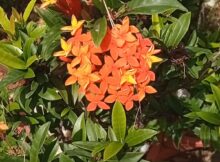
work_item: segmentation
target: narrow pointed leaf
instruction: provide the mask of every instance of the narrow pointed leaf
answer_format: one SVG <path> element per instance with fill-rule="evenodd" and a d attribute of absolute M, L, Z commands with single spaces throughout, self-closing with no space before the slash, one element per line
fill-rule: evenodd
<path fill-rule="evenodd" d="M 104 161 L 108 160 L 114 156 L 123 148 L 124 144 L 123 144 L 119 142 L 112 142 L 105 148 L 104 153 Z"/>

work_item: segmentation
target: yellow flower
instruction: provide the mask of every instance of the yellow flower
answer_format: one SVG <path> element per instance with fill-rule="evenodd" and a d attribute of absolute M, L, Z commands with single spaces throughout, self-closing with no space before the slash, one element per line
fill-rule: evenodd
<path fill-rule="evenodd" d="M 56 3 L 58 1 L 56 0 L 43 0 L 43 3 L 41 4 L 41 8 L 44 8 L 48 6 Z"/>
<path fill-rule="evenodd" d="M 134 76 L 136 72 L 136 70 L 135 69 L 131 69 L 131 70 L 126 71 L 121 78 L 121 82 L 120 83 L 121 85 L 125 83 L 126 82 L 133 84 L 136 84 L 136 80 L 135 80 Z"/>
<path fill-rule="evenodd" d="M 55 51 L 54 56 L 69 56 L 67 55 L 71 52 L 72 46 L 72 45 L 67 42 L 63 39 L 61 39 L 61 48 L 64 50 L 56 52 Z"/>
<path fill-rule="evenodd" d="M 67 32 L 71 32 L 71 35 L 74 35 L 78 29 L 80 29 L 85 21 L 83 20 L 78 21 L 74 15 L 72 15 L 71 24 L 71 26 L 65 26 L 60 29 Z"/>
<path fill-rule="evenodd" d="M 151 68 L 153 63 L 157 63 L 162 61 L 164 60 L 156 56 L 153 55 L 156 54 L 160 52 L 160 50 L 156 49 L 155 51 L 154 46 L 155 45 L 152 45 L 146 55 L 146 60 L 150 68 Z"/>

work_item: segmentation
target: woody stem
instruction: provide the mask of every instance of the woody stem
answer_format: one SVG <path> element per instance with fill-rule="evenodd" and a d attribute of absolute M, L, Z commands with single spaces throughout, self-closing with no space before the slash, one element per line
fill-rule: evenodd
<path fill-rule="evenodd" d="M 105 8 L 110 21 L 112 27 L 116 26 L 115 25 L 110 13 L 106 4 L 105 0 L 103 0 L 103 3 Z"/>

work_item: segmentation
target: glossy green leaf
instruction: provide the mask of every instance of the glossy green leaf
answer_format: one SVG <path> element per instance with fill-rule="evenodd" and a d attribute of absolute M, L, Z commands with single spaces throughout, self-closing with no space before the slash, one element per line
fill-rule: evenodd
<path fill-rule="evenodd" d="M 75 162 L 75 161 L 66 155 L 65 154 L 61 154 L 59 160 L 59 162 Z"/>
<path fill-rule="evenodd" d="M 0 48 L 1 57 L 0 58 L 0 64 L 3 64 L 9 67 L 16 69 L 26 69 L 26 66 L 24 61 L 10 53 L 8 53 L 8 51 L 3 50 L 5 49 Z"/>
<path fill-rule="evenodd" d="M 126 129 L 126 115 L 123 107 L 121 103 L 117 101 L 117 103 L 116 101 L 113 107 L 112 116 L 112 127 L 115 134 L 118 140 L 119 141 L 123 141 L 125 137 Z"/>
<path fill-rule="evenodd" d="M 53 101 L 62 99 L 61 98 L 61 96 L 57 93 L 56 89 L 48 88 L 47 88 L 45 92 L 43 89 L 42 89 L 38 95 L 46 100 Z"/>
<path fill-rule="evenodd" d="M 106 34 L 107 30 L 107 21 L 105 17 L 101 17 L 103 18 L 98 19 L 95 23 L 92 30 L 91 31 L 92 36 L 94 43 L 97 47 L 100 46 L 100 45 L 102 42 Z"/>
<path fill-rule="evenodd" d="M 146 141 L 147 140 L 151 138 L 157 134 L 158 132 L 154 130 L 150 129 L 136 129 L 129 131 L 129 132 L 125 140 L 125 141 L 128 145 L 128 146 L 132 147 L 130 146 L 134 146 Z"/>
<path fill-rule="evenodd" d="M 176 47 L 181 41 L 185 35 L 188 30 L 190 23 L 191 17 L 191 13 L 189 12 L 187 13 L 186 13 L 182 15 L 181 16 L 177 21 L 170 25 L 168 31 L 166 31 L 170 34 L 165 34 L 165 37 L 162 39 L 164 39 L 164 43 L 165 43 L 167 47 Z"/>
<path fill-rule="evenodd" d="M 144 153 L 136 152 L 127 152 L 120 160 L 120 162 L 137 162 L 143 157 Z"/>
<path fill-rule="evenodd" d="M 108 145 L 105 149 L 104 152 L 104 161 L 108 160 L 114 156 L 123 148 L 124 144 L 123 144 L 119 142 L 112 142 L 109 144 Z"/>
<path fill-rule="evenodd" d="M 50 126 L 50 123 L 46 123 L 41 126 L 40 127 L 34 136 L 31 147 L 30 154 L 30 161 L 33 162 L 39 162 L 39 158 L 38 157 L 41 147 L 42 147 L 47 136 L 48 131 Z"/>
<path fill-rule="evenodd" d="M 217 103 L 218 109 L 220 109 L 220 88 L 212 84 L 211 86 L 214 98 L 216 103 Z"/>
<path fill-rule="evenodd" d="M 35 5 L 36 1 L 37 0 L 31 0 L 28 4 L 24 12 L 23 17 L 24 21 L 26 22 L 30 15 Z"/>
<path fill-rule="evenodd" d="M 183 11 L 187 11 L 187 9 L 180 3 L 176 0 L 142 0 L 130 0 L 132 1 L 128 2 L 127 9 L 127 14 L 149 14 L 162 13 L 169 10 L 173 10 L 178 9 Z"/>
<path fill-rule="evenodd" d="M 201 111 L 202 112 L 196 112 L 197 116 L 198 116 L 202 119 L 212 124 L 216 125 L 220 125 L 220 115 L 216 113 L 209 112 L 205 112 Z"/>

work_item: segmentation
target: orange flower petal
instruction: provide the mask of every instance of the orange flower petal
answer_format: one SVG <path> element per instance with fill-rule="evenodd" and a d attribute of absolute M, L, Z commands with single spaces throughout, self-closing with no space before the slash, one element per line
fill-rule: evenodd
<path fill-rule="evenodd" d="M 128 111 L 132 109 L 134 105 L 133 101 L 128 101 L 127 103 L 126 101 L 125 108 L 127 111 Z"/>
<path fill-rule="evenodd" d="M 76 83 L 77 79 L 78 78 L 74 76 L 70 76 L 65 82 L 65 84 L 66 86 L 71 85 Z"/>
<path fill-rule="evenodd" d="M 107 110 L 111 108 L 105 103 L 100 101 L 99 103 L 98 101 L 98 107 L 104 110 Z"/>
<path fill-rule="evenodd" d="M 97 107 L 97 103 L 94 103 L 93 102 L 89 103 L 89 105 L 87 107 L 87 111 L 95 111 Z"/>
<path fill-rule="evenodd" d="M 157 92 L 157 90 L 151 86 L 146 86 L 145 88 L 145 92 L 149 94 L 152 94 Z"/>
<path fill-rule="evenodd" d="M 116 96 L 114 95 L 110 95 L 106 97 L 104 101 L 107 103 L 112 103 L 116 101 Z"/>
<path fill-rule="evenodd" d="M 98 56 L 94 54 L 92 55 L 91 56 L 91 62 L 96 65 L 102 65 L 102 63 Z"/>

